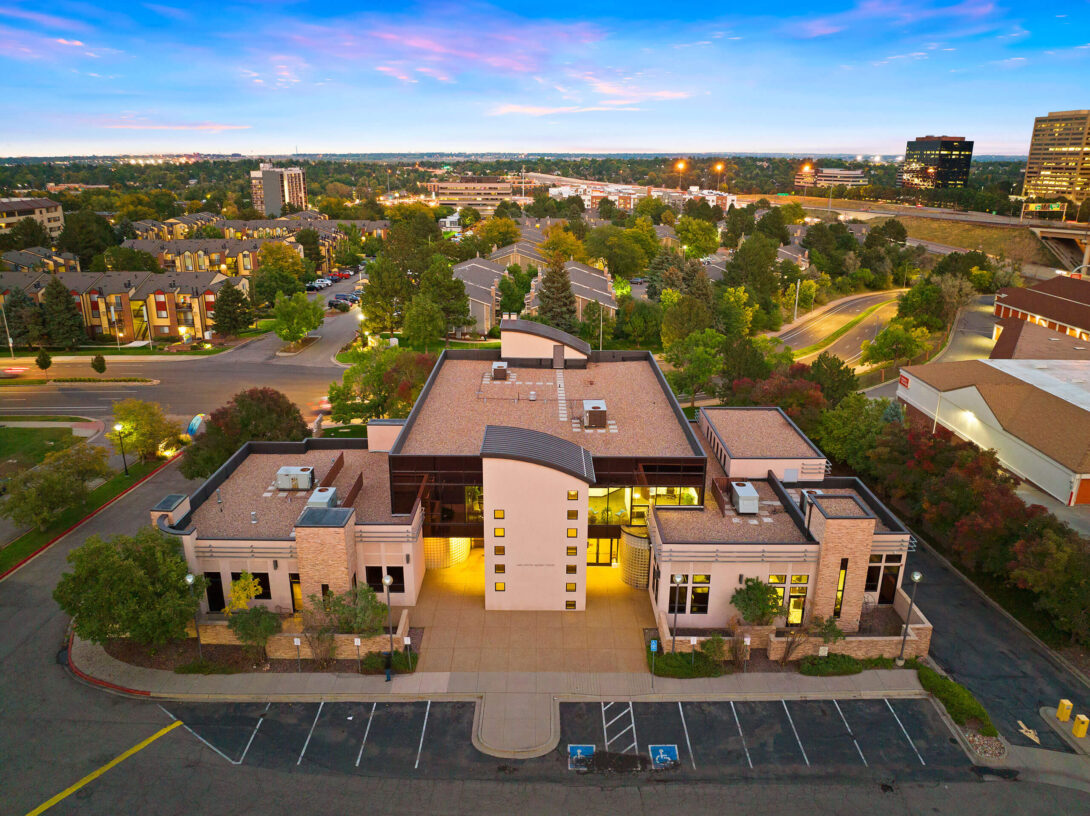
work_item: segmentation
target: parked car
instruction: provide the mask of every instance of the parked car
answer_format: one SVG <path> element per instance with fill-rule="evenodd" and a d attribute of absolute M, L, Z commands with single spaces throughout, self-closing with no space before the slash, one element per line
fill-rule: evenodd
<path fill-rule="evenodd" d="M 351 308 L 352 304 L 348 301 L 336 298 L 333 298 L 327 301 L 327 307 L 331 309 L 335 309 L 339 311 L 346 312 Z"/>
<path fill-rule="evenodd" d="M 315 292 L 319 291 L 322 287 L 317 284 L 317 283 L 313 281 L 305 284 L 305 292 Z"/>
<path fill-rule="evenodd" d="M 343 280 L 352 277 L 351 273 L 341 270 L 343 271 L 336 271 L 331 273 L 329 277 L 334 278 L 339 280 Z"/>

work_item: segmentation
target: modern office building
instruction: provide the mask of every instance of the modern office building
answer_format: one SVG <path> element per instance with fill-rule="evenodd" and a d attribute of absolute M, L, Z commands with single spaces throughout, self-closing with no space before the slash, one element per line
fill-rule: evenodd
<path fill-rule="evenodd" d="M 472 207 L 486 216 L 490 216 L 500 202 L 514 198 L 514 185 L 504 177 L 463 176 L 443 181 L 428 181 L 425 186 L 433 202 L 440 206 L 448 206 L 459 210 L 466 207 Z"/>
<path fill-rule="evenodd" d="M 697 422 L 688 421 L 649 351 L 595 351 L 576 337 L 531 321 L 503 320 L 500 350 L 445 350 L 406 419 L 371 421 L 366 439 L 316 438 L 298 442 L 248 442 L 192 495 L 171 494 L 150 511 L 153 523 L 181 539 L 190 568 L 210 579 L 203 610 L 220 611 L 233 576 L 247 569 L 263 584 L 259 602 L 288 615 L 299 609 L 303 598 L 346 591 L 361 581 L 381 591 L 383 575 L 392 577 L 391 600 L 398 607 L 413 607 L 428 590 L 426 574 L 454 569 L 473 578 L 460 591 L 483 610 L 581 612 L 604 584 L 620 587 L 632 602 L 648 605 L 660 627 L 722 629 L 738 619 L 731 596 L 752 577 L 774 586 L 787 607 L 778 624 L 798 627 L 818 616 L 835 618 L 850 637 L 834 648 L 861 656 L 895 655 L 901 639 L 860 630 L 875 611 L 905 619 L 909 602 L 900 582 L 911 538 L 907 529 L 855 478 L 827 477 L 829 461 L 778 408 L 702 408 Z M 908 654 L 926 654 L 932 629 L 920 613 L 910 620 Z M 764 634 L 770 653 L 780 641 L 770 626 Z"/>
<path fill-rule="evenodd" d="M 805 188 L 860 187 L 867 186 L 870 182 L 863 169 L 853 170 L 838 168 L 816 168 L 808 165 L 809 169 L 803 168 L 795 175 L 794 186 Z"/>
<path fill-rule="evenodd" d="M 950 189 L 963 188 L 968 180 L 971 164 L 974 143 L 959 136 L 922 136 L 907 143 L 904 161 L 899 175 L 901 186 L 914 189 Z"/>
<path fill-rule="evenodd" d="M 0 236 L 8 231 L 19 221 L 25 218 L 32 218 L 39 222 L 47 231 L 51 237 L 58 237 L 64 228 L 64 218 L 61 204 L 48 199 L 38 198 L 0 198 Z"/>
<path fill-rule="evenodd" d="M 261 163 L 259 170 L 250 172 L 253 207 L 260 212 L 274 216 L 281 215 L 283 206 L 288 203 L 301 210 L 308 209 L 308 202 L 305 171 L 299 167 L 277 168 L 270 163 Z"/>
<path fill-rule="evenodd" d="M 1065 197 L 1081 204 L 1090 194 L 1090 110 L 1057 111 L 1035 119 L 1023 189 L 1024 196 L 1034 198 Z"/>

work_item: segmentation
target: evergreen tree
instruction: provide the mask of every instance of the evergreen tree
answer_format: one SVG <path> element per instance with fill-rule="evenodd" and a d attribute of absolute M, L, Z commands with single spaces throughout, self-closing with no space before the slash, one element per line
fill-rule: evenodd
<path fill-rule="evenodd" d="M 52 359 L 48 352 L 44 348 L 39 350 L 39 353 L 36 358 L 36 366 L 43 372 L 47 370 L 52 364 Z"/>
<path fill-rule="evenodd" d="M 14 346 L 28 346 L 32 344 L 30 337 L 31 324 L 36 320 L 40 323 L 40 307 L 21 288 L 13 287 L 7 297 L 3 306 L 5 312 L 8 330 Z"/>
<path fill-rule="evenodd" d="M 561 260 L 555 259 L 548 264 L 539 289 L 539 303 L 538 316 L 546 323 L 567 332 L 573 332 L 576 327 L 576 302 L 571 288 L 570 277 Z"/>
<path fill-rule="evenodd" d="M 659 301 L 663 289 L 672 287 L 665 285 L 664 278 L 668 269 L 679 268 L 684 264 L 679 252 L 669 248 L 664 248 L 653 258 L 649 266 L 647 282 L 647 296 L 649 300 Z"/>
<path fill-rule="evenodd" d="M 228 280 L 222 287 L 216 297 L 212 328 L 216 333 L 226 336 L 236 336 L 251 324 L 253 312 L 249 300 L 243 292 L 236 287 L 232 281 Z"/>
<path fill-rule="evenodd" d="M 45 287 L 42 298 L 42 309 L 46 331 L 51 345 L 67 349 L 77 348 L 84 337 L 84 326 L 82 317 L 69 291 L 59 278 L 54 276 Z"/>
<path fill-rule="evenodd" d="M 29 217 L 18 220 L 7 232 L 0 236 L 0 250 L 4 251 L 11 250 L 20 250 L 37 246 L 46 247 L 52 247 L 52 240 L 48 232 L 40 222 L 33 218 Z"/>
<path fill-rule="evenodd" d="M 119 242 L 109 222 L 92 210 L 87 209 L 72 213 L 66 214 L 64 227 L 57 242 L 59 249 L 78 254 L 82 268 L 89 268 L 94 256 L 103 253 L 107 248 L 118 244 Z"/>
<path fill-rule="evenodd" d="M 454 277 L 450 261 L 442 255 L 434 255 L 421 277 L 418 294 L 439 307 L 443 312 L 446 334 L 458 328 L 470 326 L 474 321 L 470 315 L 468 299 L 463 281 Z"/>

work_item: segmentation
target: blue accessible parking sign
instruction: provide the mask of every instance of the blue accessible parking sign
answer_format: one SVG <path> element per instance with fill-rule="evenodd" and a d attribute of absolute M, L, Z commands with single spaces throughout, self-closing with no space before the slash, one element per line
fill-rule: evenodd
<path fill-rule="evenodd" d="M 679 764 L 679 755 L 677 745 L 664 745 L 648 745 L 649 753 L 652 763 L 653 770 L 662 770 L 677 767 Z"/>
<path fill-rule="evenodd" d="M 586 770 L 593 757 L 595 750 L 595 746 L 591 744 L 568 744 L 568 766 L 569 770 Z"/>

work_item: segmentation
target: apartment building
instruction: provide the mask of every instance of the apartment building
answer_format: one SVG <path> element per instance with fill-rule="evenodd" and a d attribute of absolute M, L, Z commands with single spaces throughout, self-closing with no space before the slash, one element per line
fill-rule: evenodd
<path fill-rule="evenodd" d="M 467 328 L 476 333 L 487 334 L 494 326 L 498 325 L 501 295 L 499 288 L 499 281 L 507 275 L 505 266 L 489 259 L 473 258 L 454 265 L 452 269 L 453 276 L 463 282 L 469 302 L 470 315 L 475 321 L 473 325 Z"/>
<path fill-rule="evenodd" d="M 530 321 L 503 320 L 500 349 L 444 351 L 407 419 L 371 421 L 367 438 L 248 443 L 191 495 L 170 494 L 149 510 L 153 524 L 181 540 L 189 567 L 210 580 L 202 609 L 221 611 L 232 579 L 246 569 L 262 583 L 258 602 L 284 614 L 299 610 L 305 597 L 347 590 L 361 581 L 381 592 L 383 576 L 392 578 L 391 603 L 411 608 L 426 590 L 425 575 L 457 567 L 479 576 L 461 590 L 484 610 L 579 611 L 606 580 L 651 608 L 660 627 L 720 631 L 738 618 L 730 597 L 749 577 L 766 581 L 782 595 L 786 610 L 778 625 L 798 627 L 819 616 L 835 618 L 849 637 L 833 650 L 863 655 L 896 654 L 901 639 L 870 637 L 859 629 L 873 609 L 887 607 L 904 620 L 909 601 L 900 584 L 911 537 L 906 529 L 856 478 L 828 478 L 826 457 L 776 408 L 704 408 L 695 423 L 687 420 L 649 351 L 595 352 L 576 337 Z M 910 622 L 907 654 L 926 654 L 932 628 L 918 611 Z M 777 638 L 769 626 L 766 643 Z"/>
<path fill-rule="evenodd" d="M 55 251 L 41 246 L 5 252 L 0 256 L 0 266 L 9 270 L 19 272 L 47 272 L 51 273 L 80 271 L 80 262 L 78 256 L 71 253 Z"/>
<path fill-rule="evenodd" d="M 867 186 L 870 182 L 864 170 L 853 170 L 838 168 L 818 168 L 806 165 L 795 175 L 794 186 L 803 188 L 862 187 Z"/>
<path fill-rule="evenodd" d="M 974 143 L 960 136 L 922 136 L 907 143 L 904 161 L 899 174 L 900 186 L 915 189 L 934 189 L 963 188 L 968 180 L 972 159 Z"/>
<path fill-rule="evenodd" d="M 124 343 L 146 340 L 160 341 L 212 339 L 215 299 L 228 277 L 216 271 L 159 274 L 140 271 L 99 272 L 56 274 L 65 285 L 78 306 L 88 336 L 92 338 L 113 337 Z M 36 272 L 0 273 L 0 306 L 4 303 L 14 288 L 20 288 L 39 303 L 52 275 Z M 248 281 L 243 278 L 230 279 L 244 292 L 248 291 Z"/>
<path fill-rule="evenodd" d="M 279 217 L 285 204 L 290 204 L 302 211 L 308 209 L 308 201 L 305 171 L 300 167 L 276 168 L 270 163 L 261 163 L 259 169 L 250 172 L 252 201 L 254 208 L 260 212 Z"/>
<path fill-rule="evenodd" d="M 123 242 L 122 246 L 148 252 L 155 256 L 163 271 L 186 272 L 218 271 L 226 275 L 250 275 L 259 267 L 259 251 L 263 245 L 270 242 L 281 242 L 303 257 L 303 248 L 290 238 L 258 238 L 232 239 L 179 239 L 175 240 L 129 239 Z"/>
<path fill-rule="evenodd" d="M 47 231 L 51 237 L 58 237 L 63 230 L 64 224 L 64 217 L 61 205 L 51 200 L 42 198 L 0 198 L 0 236 L 10 229 L 19 221 L 25 218 L 32 218 L 40 223 Z"/>
<path fill-rule="evenodd" d="M 1057 111 L 1035 119 L 1024 182 L 1023 195 L 1032 198 L 1066 197 L 1080 204 L 1090 195 L 1090 110 Z"/>
<path fill-rule="evenodd" d="M 450 206 L 457 210 L 466 207 L 472 207 L 486 216 L 492 215 L 500 201 L 513 199 L 514 185 L 504 177 L 462 176 L 450 180 L 426 182 L 425 186 L 433 201 L 440 206 Z"/>
<path fill-rule="evenodd" d="M 545 256 L 541 252 L 536 244 L 521 240 L 513 244 L 498 248 L 488 258 L 506 267 L 516 264 L 525 270 L 528 266 L 532 266 L 539 270 L 543 270 L 547 263 Z"/>
<path fill-rule="evenodd" d="M 617 304 L 610 273 L 577 261 L 568 261 L 563 265 L 568 274 L 576 305 L 576 320 L 582 320 L 587 305 L 591 302 L 596 302 L 605 310 L 605 316 L 616 316 Z M 539 295 L 543 275 L 539 275 L 531 281 L 531 288 L 526 297 L 526 314 L 536 314 L 540 304 Z"/>

